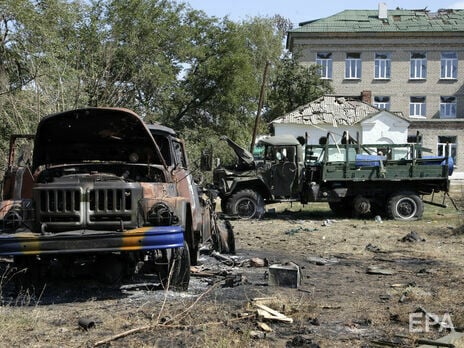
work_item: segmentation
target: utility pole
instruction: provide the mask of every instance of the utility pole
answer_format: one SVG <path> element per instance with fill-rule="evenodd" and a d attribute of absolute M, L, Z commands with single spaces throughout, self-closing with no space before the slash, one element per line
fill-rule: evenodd
<path fill-rule="evenodd" d="M 255 120 L 252 139 L 250 146 L 250 151 L 251 155 L 253 153 L 254 145 L 256 139 L 256 135 L 258 126 L 259 119 L 261 114 L 262 106 L 263 108 L 263 103 L 265 87 L 267 76 L 269 64 L 269 60 L 268 62 L 267 60 L 264 69 L 262 83 L 259 97 L 258 108 Z"/>

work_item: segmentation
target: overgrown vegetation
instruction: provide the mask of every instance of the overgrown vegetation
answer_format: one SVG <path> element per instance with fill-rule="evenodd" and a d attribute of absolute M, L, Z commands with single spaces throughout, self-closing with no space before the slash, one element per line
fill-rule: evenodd
<path fill-rule="evenodd" d="M 185 3 L 167 0 L 139 0 L 133 1 L 113 0 L 89 1 L 49 0 L 43 1 L 19 0 L 0 2 L 0 116 L 3 121 L 0 127 L 0 153 L 5 154 L 9 134 L 14 133 L 33 133 L 40 118 L 47 114 L 88 106 L 112 106 L 132 109 L 149 121 L 160 122 L 174 128 L 186 137 L 192 159 L 198 157 L 200 148 L 217 143 L 219 135 L 226 134 L 244 146 L 249 146 L 265 66 L 269 63 L 270 71 L 265 82 L 267 96 L 262 109 L 267 121 L 313 99 L 330 90 L 329 86 L 321 83 L 315 70 L 300 67 L 292 58 L 284 54 L 283 39 L 290 26 L 290 21 L 277 15 L 272 18 L 249 18 L 238 23 L 225 18 L 208 17 L 204 12 L 195 10 Z M 259 122 L 259 132 L 268 132 L 264 119 Z"/>

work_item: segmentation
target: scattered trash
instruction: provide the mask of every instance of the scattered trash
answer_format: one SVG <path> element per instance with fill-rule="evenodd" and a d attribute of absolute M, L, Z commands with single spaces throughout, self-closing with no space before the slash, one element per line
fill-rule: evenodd
<path fill-rule="evenodd" d="M 266 337 L 266 333 L 261 331 L 254 330 L 250 330 L 249 333 L 250 338 L 255 339 L 264 339 Z"/>
<path fill-rule="evenodd" d="M 336 220 L 327 219 L 323 221 L 322 226 L 329 226 L 336 222 Z"/>
<path fill-rule="evenodd" d="M 269 277 L 268 281 L 269 285 L 274 286 L 280 286 L 284 287 L 297 288 L 301 283 L 301 274 L 300 267 L 296 264 L 292 262 L 289 262 L 285 264 L 274 264 L 269 267 Z"/>
<path fill-rule="evenodd" d="M 367 244 L 365 248 L 368 252 L 369 251 L 376 253 L 380 252 L 380 248 L 371 244 L 370 242 L 368 245 Z"/>
<path fill-rule="evenodd" d="M 368 274 L 386 275 L 393 275 L 395 272 L 393 270 L 385 269 L 380 268 L 376 266 L 369 266 L 366 272 Z"/>
<path fill-rule="evenodd" d="M 257 312 L 258 318 L 269 320 L 278 321 L 282 322 L 293 323 L 293 319 L 269 307 L 265 305 L 258 303 L 254 303 L 257 308 Z"/>
<path fill-rule="evenodd" d="M 273 329 L 267 324 L 263 322 L 257 322 L 257 326 L 262 330 L 266 332 L 273 332 Z"/>
<path fill-rule="evenodd" d="M 247 284 L 248 283 L 248 279 L 240 274 L 237 274 L 226 277 L 226 278 L 223 285 L 221 286 L 224 288 L 230 288 L 238 286 L 243 284 Z"/>
<path fill-rule="evenodd" d="M 320 266 L 330 264 L 334 264 L 339 262 L 338 259 L 334 258 L 313 257 L 312 257 L 307 257 L 306 260 L 308 262 L 313 263 Z"/>
<path fill-rule="evenodd" d="M 375 222 L 379 223 L 383 223 L 381 216 L 377 215 L 376 214 L 375 219 L 374 217 Z"/>
<path fill-rule="evenodd" d="M 95 327 L 95 321 L 91 319 L 87 318 L 80 318 L 78 322 L 79 327 L 87 331 L 88 330 Z"/>
<path fill-rule="evenodd" d="M 269 263 L 267 259 L 265 258 L 261 258 L 253 257 L 248 260 L 249 262 L 249 266 L 252 267 L 267 267 Z"/>
<path fill-rule="evenodd" d="M 235 260 L 230 257 L 223 255 L 216 251 L 211 252 L 211 256 L 215 257 L 216 259 L 229 266 L 235 266 L 236 264 Z"/>
<path fill-rule="evenodd" d="M 380 294 L 379 299 L 383 301 L 387 301 L 391 300 L 391 297 L 393 296 L 386 294 L 382 295 L 381 296 Z"/>
<path fill-rule="evenodd" d="M 294 235 L 295 233 L 304 232 L 313 232 L 319 230 L 316 228 L 304 228 L 300 226 L 299 227 L 291 229 L 287 231 L 285 231 L 285 234 L 290 235 Z"/>
<path fill-rule="evenodd" d="M 413 231 L 409 232 L 408 234 L 399 240 L 402 242 L 416 242 L 420 241 L 425 242 L 426 240 L 420 237 L 417 232 Z"/>

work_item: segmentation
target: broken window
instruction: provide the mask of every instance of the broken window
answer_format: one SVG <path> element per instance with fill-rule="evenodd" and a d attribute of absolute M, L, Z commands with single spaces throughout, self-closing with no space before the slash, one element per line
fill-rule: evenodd
<path fill-rule="evenodd" d="M 391 69 L 391 54 L 389 53 L 375 53 L 375 79 L 390 79 Z"/>
<path fill-rule="evenodd" d="M 410 65 L 410 78 L 413 79 L 425 79 L 427 75 L 427 60 L 426 53 L 424 52 L 412 52 L 411 54 Z"/>
<path fill-rule="evenodd" d="M 456 97 L 452 96 L 441 96 L 440 99 L 440 118 L 456 118 Z"/>
<path fill-rule="evenodd" d="M 425 118 L 426 114 L 426 97 L 424 96 L 414 96 L 410 97 L 410 117 L 423 118 Z"/>
<path fill-rule="evenodd" d="M 317 55 L 316 59 L 316 63 L 319 67 L 319 72 L 321 80 L 322 79 L 332 79 L 332 53 L 328 52 L 318 52 Z"/>
<path fill-rule="evenodd" d="M 390 110 L 390 97 L 388 96 L 375 96 L 374 99 L 374 106 L 379 109 Z"/>
<path fill-rule="evenodd" d="M 345 68 L 345 78 L 348 79 L 360 79 L 361 77 L 361 53 L 347 53 L 346 55 Z"/>
<path fill-rule="evenodd" d="M 457 79 L 457 67 L 458 61 L 456 52 L 442 52 L 441 55 L 441 69 L 440 78 L 443 79 Z"/>

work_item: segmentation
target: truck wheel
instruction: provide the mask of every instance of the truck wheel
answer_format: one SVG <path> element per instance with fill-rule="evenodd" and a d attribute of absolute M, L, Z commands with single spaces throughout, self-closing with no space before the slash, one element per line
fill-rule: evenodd
<path fill-rule="evenodd" d="M 246 189 L 237 192 L 230 197 L 227 202 L 226 210 L 232 215 L 236 215 L 241 218 L 246 219 L 259 219 L 263 216 L 264 212 L 264 201 L 261 195 L 253 190 Z"/>
<path fill-rule="evenodd" d="M 412 192 L 400 192 L 391 196 L 388 202 L 387 209 L 388 216 L 396 220 L 416 220 L 422 217 L 424 206 L 423 202 L 420 197 L 416 194 Z"/>
<path fill-rule="evenodd" d="M 190 255 L 187 243 L 184 242 L 184 248 L 177 248 L 162 250 L 163 256 L 163 260 L 167 265 L 160 267 L 158 274 L 163 288 L 168 288 L 177 291 L 187 291 L 190 279 Z"/>
<path fill-rule="evenodd" d="M 215 219 L 214 224 L 215 222 L 215 232 L 212 237 L 213 239 L 213 249 L 221 253 L 231 254 L 235 254 L 235 239 L 233 229 L 229 221 Z"/>
<path fill-rule="evenodd" d="M 372 212 L 371 205 L 371 201 L 367 198 L 363 196 L 359 195 L 354 198 L 353 203 L 353 213 L 354 217 L 364 217 L 368 215 Z"/>

